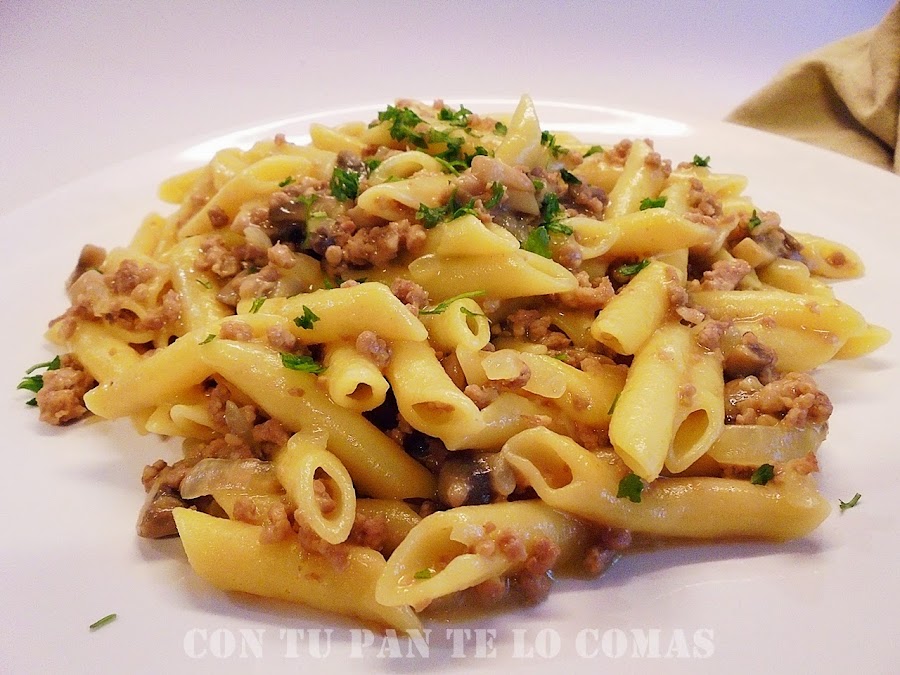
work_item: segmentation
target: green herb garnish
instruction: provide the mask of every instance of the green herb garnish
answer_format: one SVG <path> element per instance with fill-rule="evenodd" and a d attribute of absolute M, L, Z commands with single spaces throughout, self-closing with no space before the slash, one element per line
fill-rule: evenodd
<path fill-rule="evenodd" d="M 307 306 L 303 304 L 303 314 L 293 319 L 295 325 L 304 329 L 312 329 L 314 323 L 321 319 Z"/>
<path fill-rule="evenodd" d="M 628 264 L 624 264 L 618 267 L 616 271 L 620 276 L 627 277 L 633 277 L 650 264 L 650 259 L 645 259 L 636 263 Z"/>
<path fill-rule="evenodd" d="M 462 127 L 466 127 L 468 124 L 468 119 L 472 112 L 461 105 L 458 111 L 453 112 L 452 108 L 442 108 L 438 113 L 438 119 L 442 121 L 447 121 L 451 126 Z"/>
<path fill-rule="evenodd" d="M 57 370 L 61 367 L 60 357 L 56 356 L 50 361 L 33 365 L 25 371 L 25 375 L 16 388 L 29 391 L 33 393 L 39 392 L 43 386 L 43 374 L 31 375 L 35 371 L 41 369 L 48 371 Z M 36 397 L 26 401 L 26 405 L 33 406 L 37 405 Z"/>
<path fill-rule="evenodd" d="M 667 197 L 664 196 L 656 198 L 646 198 L 641 201 L 639 208 L 641 211 L 654 208 L 662 208 L 666 205 Z"/>
<path fill-rule="evenodd" d="M 614 412 L 621 394 L 621 392 L 617 392 L 607 412 L 608 415 L 612 415 Z"/>
<path fill-rule="evenodd" d="M 750 478 L 750 483 L 757 485 L 765 485 L 773 478 L 775 474 L 773 465 L 769 464 L 761 464 L 752 474 Z"/>
<path fill-rule="evenodd" d="M 359 190 L 359 174 L 339 167 L 335 167 L 332 174 L 329 187 L 334 197 L 341 201 L 350 201 L 357 197 Z"/>
<path fill-rule="evenodd" d="M 203 287 L 207 289 L 211 289 L 212 287 L 211 283 L 209 281 L 198 278 L 195 278 L 196 282 Z"/>
<path fill-rule="evenodd" d="M 586 158 L 594 154 L 600 153 L 604 151 L 603 147 L 599 145 L 593 145 L 584 153 L 583 157 Z"/>
<path fill-rule="evenodd" d="M 505 193 L 506 188 L 501 182 L 493 182 L 491 185 L 491 196 L 488 201 L 483 204 L 486 209 L 492 209 L 500 203 Z"/>
<path fill-rule="evenodd" d="M 538 226 L 531 231 L 522 245 L 522 249 L 549 259 L 551 255 L 549 232 L 547 228 L 543 226 Z"/>
<path fill-rule="evenodd" d="M 368 172 L 374 171 L 382 162 L 382 160 L 371 158 L 363 160 Z"/>
<path fill-rule="evenodd" d="M 641 503 L 641 494 L 644 488 L 644 484 L 640 477 L 633 473 L 630 473 L 620 480 L 617 493 L 617 498 L 627 498 L 632 502 L 637 503 Z"/>
<path fill-rule="evenodd" d="M 283 188 L 295 182 L 295 180 L 292 176 L 288 176 L 278 183 L 278 186 Z"/>
<path fill-rule="evenodd" d="M 848 509 L 856 506 L 859 502 L 861 498 L 861 493 L 856 493 L 849 501 L 845 502 L 843 500 L 839 500 L 839 507 L 842 512 Z"/>
<path fill-rule="evenodd" d="M 203 341 L 198 344 L 203 345 L 204 345 L 211 342 L 216 338 L 216 334 L 209 333 L 207 336 Z"/>
<path fill-rule="evenodd" d="M 93 631 L 103 627 L 117 619 L 117 613 L 112 613 L 107 615 L 96 621 L 89 626 L 89 630 Z"/>
<path fill-rule="evenodd" d="M 692 160 L 692 164 L 699 167 L 708 167 L 710 162 L 710 156 L 701 157 L 695 153 Z"/>
<path fill-rule="evenodd" d="M 750 218 L 748 221 L 748 230 L 751 231 L 763 223 L 757 214 L 757 211 L 754 209 Z"/>
<path fill-rule="evenodd" d="M 564 168 L 560 170 L 560 175 L 562 179 L 566 184 L 573 185 L 579 185 L 583 182 L 573 174 Z"/>
<path fill-rule="evenodd" d="M 416 217 L 420 220 L 426 229 L 431 229 L 441 222 L 446 212 L 446 207 L 429 207 L 423 203 L 421 203 L 416 213 Z"/>
<path fill-rule="evenodd" d="M 568 152 L 568 150 L 560 146 L 556 142 L 555 135 L 547 131 L 542 131 L 541 136 L 540 143 L 547 147 L 553 157 L 556 158 L 560 155 Z"/>
<path fill-rule="evenodd" d="M 419 310 L 419 314 L 432 315 L 436 315 L 441 314 L 448 309 L 451 304 L 462 299 L 479 297 L 485 295 L 487 291 L 481 290 L 472 291 L 464 293 L 451 297 L 432 307 Z"/>
<path fill-rule="evenodd" d="M 414 579 L 419 580 L 424 580 L 432 578 L 437 571 L 432 568 L 424 568 L 414 573 Z"/>
<path fill-rule="evenodd" d="M 254 314 L 259 312 L 265 302 L 267 298 L 265 297 L 256 297 L 253 301 L 249 310 L 249 313 Z"/>
<path fill-rule="evenodd" d="M 389 121 L 391 125 L 389 132 L 391 137 L 395 140 L 408 143 L 419 148 L 427 148 L 427 141 L 423 135 L 415 131 L 415 127 L 424 121 L 414 111 L 408 108 L 398 108 L 394 106 L 389 106 L 386 110 L 378 113 L 378 120 L 382 122 Z"/>
<path fill-rule="evenodd" d="M 297 371 L 318 374 L 325 371 L 325 367 L 315 361 L 311 356 L 297 355 L 282 352 L 280 354 L 283 366 L 289 369 Z"/>
<path fill-rule="evenodd" d="M 508 130 L 507 126 L 498 120 L 495 125 L 494 129 L 494 133 L 501 136 L 505 136 L 507 134 Z"/>

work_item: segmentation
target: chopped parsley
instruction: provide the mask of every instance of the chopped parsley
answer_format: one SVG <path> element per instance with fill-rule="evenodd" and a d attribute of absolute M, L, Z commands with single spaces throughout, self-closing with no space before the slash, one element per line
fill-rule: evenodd
<path fill-rule="evenodd" d="M 708 167 L 710 162 L 710 156 L 702 157 L 696 154 L 693 157 L 693 158 L 691 163 L 696 166 L 701 167 Z"/>
<path fill-rule="evenodd" d="M 330 182 L 330 189 L 334 197 L 341 201 L 348 201 L 356 199 L 359 191 L 359 174 L 339 167 L 335 167 Z"/>
<path fill-rule="evenodd" d="M 89 626 L 89 630 L 94 631 L 107 625 L 117 619 L 117 613 L 112 613 L 107 615 L 96 621 Z"/>
<path fill-rule="evenodd" d="M 562 179 L 566 184 L 571 185 L 579 185 L 583 182 L 573 174 L 566 169 L 562 168 L 560 171 L 560 175 Z"/>
<path fill-rule="evenodd" d="M 367 169 L 367 171 L 371 172 L 375 170 L 382 162 L 382 160 L 373 158 L 370 158 L 363 161 Z"/>
<path fill-rule="evenodd" d="M 447 172 L 458 175 L 461 171 L 466 169 L 465 163 L 461 160 L 456 160 L 453 162 L 446 160 L 439 155 L 433 157 Z"/>
<path fill-rule="evenodd" d="M 752 231 L 752 230 L 761 225 L 762 220 L 758 217 L 756 209 L 754 209 L 751 216 L 748 221 L 748 230 Z"/>
<path fill-rule="evenodd" d="M 666 205 L 667 197 L 664 196 L 656 198 L 646 198 L 641 201 L 639 208 L 641 211 L 654 208 L 662 208 Z"/>
<path fill-rule="evenodd" d="M 531 252 L 546 258 L 551 258 L 550 241 L 548 228 L 543 226 L 538 226 L 533 229 L 523 243 L 522 248 L 527 251 Z"/>
<path fill-rule="evenodd" d="M 481 317 L 487 318 L 486 314 L 474 312 L 463 306 L 459 308 L 461 313 L 472 318 Z"/>
<path fill-rule="evenodd" d="M 309 210 L 317 199 L 317 194 L 309 194 L 307 195 L 299 195 L 293 199 L 293 203 L 298 203 L 303 205 Z"/>
<path fill-rule="evenodd" d="M 216 338 L 216 334 L 211 333 L 207 335 L 207 336 L 203 341 L 198 344 L 203 345 L 211 342 Z"/>
<path fill-rule="evenodd" d="M 859 502 L 861 498 L 861 493 L 856 493 L 849 501 L 845 502 L 843 500 L 839 500 L 839 507 L 842 512 L 848 509 L 855 507 Z"/>
<path fill-rule="evenodd" d="M 291 370 L 316 374 L 324 372 L 325 367 L 315 361 L 311 356 L 297 355 L 282 352 L 280 355 L 283 366 Z"/>
<path fill-rule="evenodd" d="M 421 203 L 416 213 L 416 217 L 421 221 L 423 226 L 427 229 L 430 229 L 434 227 L 442 221 L 446 213 L 446 207 L 428 207 L 425 203 Z"/>
<path fill-rule="evenodd" d="M 278 183 L 279 188 L 280 187 L 285 187 L 295 182 L 295 180 L 292 176 L 288 176 Z"/>
<path fill-rule="evenodd" d="M 419 580 L 424 580 L 432 578 L 437 571 L 432 568 L 424 568 L 414 573 L 414 579 Z"/>
<path fill-rule="evenodd" d="M 33 365 L 25 371 L 25 375 L 16 388 L 21 389 L 36 393 L 42 389 L 44 383 L 42 374 L 31 375 L 37 370 L 44 369 L 47 371 L 58 370 L 61 366 L 60 356 L 56 356 L 50 361 Z M 37 406 L 36 398 L 32 398 L 25 402 L 30 406 Z"/>
<path fill-rule="evenodd" d="M 445 107 L 440 110 L 438 114 L 438 119 L 442 121 L 447 121 L 451 126 L 462 127 L 468 127 L 469 117 L 473 112 L 461 105 L 458 111 L 454 112 L 452 108 Z"/>
<path fill-rule="evenodd" d="M 295 325 L 304 329 L 312 329 L 314 323 L 321 319 L 307 306 L 303 304 L 303 314 L 293 319 Z"/>
<path fill-rule="evenodd" d="M 207 289 L 211 289 L 212 287 L 211 283 L 209 281 L 198 278 L 195 278 L 196 282 L 203 287 Z"/>
<path fill-rule="evenodd" d="M 612 415 L 614 412 L 621 394 L 621 392 L 617 392 L 607 412 L 608 415 Z"/>
<path fill-rule="evenodd" d="M 616 270 L 619 275 L 625 277 L 633 277 L 650 264 L 650 259 L 644 259 L 636 263 L 620 265 Z"/>
<path fill-rule="evenodd" d="M 541 136 L 540 143 L 547 147 L 553 157 L 556 158 L 569 151 L 556 143 L 555 135 L 547 131 L 542 131 Z"/>
<path fill-rule="evenodd" d="M 627 498 L 632 502 L 637 503 L 641 503 L 641 494 L 644 488 L 644 484 L 640 477 L 633 473 L 630 473 L 620 480 L 617 493 L 617 498 Z"/>
<path fill-rule="evenodd" d="M 459 294 L 447 299 L 433 307 L 420 309 L 418 314 L 433 315 L 441 314 L 446 311 L 451 304 L 462 299 L 479 297 L 485 295 L 487 291 L 481 290 L 477 290 Z"/>
<path fill-rule="evenodd" d="M 750 482 L 755 485 L 765 485 L 774 477 L 775 473 L 773 465 L 766 463 L 758 467 L 752 474 L 750 478 Z"/>
<path fill-rule="evenodd" d="M 249 310 L 249 313 L 254 314 L 259 312 L 265 302 L 267 298 L 265 297 L 256 297 L 253 301 Z"/>
<path fill-rule="evenodd" d="M 544 189 L 545 185 L 542 180 L 534 179 L 532 181 L 533 187 L 534 185 L 535 192 L 539 192 Z"/>
<path fill-rule="evenodd" d="M 574 232 L 573 228 L 559 221 L 552 221 L 545 224 L 546 229 L 550 232 L 553 232 L 567 236 L 571 236 Z"/>
<path fill-rule="evenodd" d="M 600 153 L 604 151 L 603 147 L 599 145 L 593 145 L 584 153 L 583 157 L 586 158 L 594 154 Z"/>
<path fill-rule="evenodd" d="M 389 106 L 386 110 L 378 113 L 378 119 L 381 123 L 386 121 L 391 123 L 389 131 L 391 138 L 398 141 L 405 142 L 415 147 L 426 148 L 427 142 L 423 134 L 415 131 L 415 127 L 424 121 L 410 108 L 400 108 L 393 106 Z"/>
<path fill-rule="evenodd" d="M 491 185 L 491 196 L 487 202 L 483 202 L 486 209 L 490 209 L 496 207 L 501 201 L 505 193 L 505 186 L 499 182 L 493 182 Z"/>
<path fill-rule="evenodd" d="M 501 136 L 505 136 L 509 130 L 506 125 L 499 121 L 494 125 L 494 133 Z"/>

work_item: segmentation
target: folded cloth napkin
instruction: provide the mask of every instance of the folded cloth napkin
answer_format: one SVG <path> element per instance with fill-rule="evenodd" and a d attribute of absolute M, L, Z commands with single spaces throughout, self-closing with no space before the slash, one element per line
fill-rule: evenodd
<path fill-rule="evenodd" d="M 900 173 L 900 151 L 898 147 L 898 129 L 900 125 L 900 1 L 875 28 L 848 37 L 826 46 L 790 64 L 768 85 L 732 112 L 726 119 L 732 122 L 773 132 L 833 150 L 890 170 Z"/>

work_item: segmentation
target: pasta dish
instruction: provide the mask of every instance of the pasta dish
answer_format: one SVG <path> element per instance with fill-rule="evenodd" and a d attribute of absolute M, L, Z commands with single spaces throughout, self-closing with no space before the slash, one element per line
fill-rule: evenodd
<path fill-rule="evenodd" d="M 795 539 L 811 533 L 831 511 L 813 476 L 833 405 L 808 372 L 833 359 L 859 358 L 887 342 L 890 334 L 835 297 L 829 281 L 862 276 L 863 264 L 848 246 L 791 230 L 747 196 L 744 176 L 720 172 L 712 159 L 697 155 L 673 166 L 647 139 L 628 139 L 602 147 L 543 129 L 527 95 L 511 114 L 488 116 L 452 106 L 399 99 L 368 122 L 311 127 L 309 145 L 294 144 L 281 134 L 246 149 L 223 148 L 204 166 L 164 181 L 159 196 L 174 207 L 169 215 L 150 214 L 125 248 L 85 246 L 65 287 L 72 306 L 51 322 L 48 336 L 62 355 L 28 370 L 22 382 L 44 422 L 63 426 L 84 417 L 130 418 L 139 432 L 183 439 L 181 460 L 147 465 L 141 478 L 147 496 L 136 526 L 141 537 L 179 536 L 192 569 L 215 587 L 292 601 L 404 632 L 421 628 L 421 613 L 462 604 L 541 601 L 558 574 L 599 575 L 627 549 L 643 542 L 682 540 Z"/>

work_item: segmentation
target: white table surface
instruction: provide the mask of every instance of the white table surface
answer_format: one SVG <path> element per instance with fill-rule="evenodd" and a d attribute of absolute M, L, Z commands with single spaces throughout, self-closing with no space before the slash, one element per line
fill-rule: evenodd
<path fill-rule="evenodd" d="M 526 0 L 433 2 L 265 1 L 152 2 L 0 0 L 0 213 L 4 213 L 78 177 L 158 147 L 293 114 L 353 104 L 387 102 L 399 96 L 461 98 L 480 96 L 514 98 L 525 91 L 539 99 L 597 103 L 679 118 L 718 119 L 769 80 L 789 59 L 879 22 L 893 0 L 806 0 L 746 3 L 694 0 L 627 2 Z"/>

